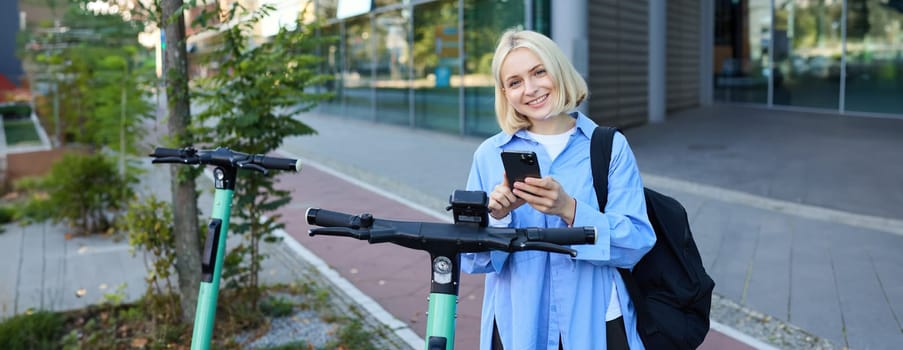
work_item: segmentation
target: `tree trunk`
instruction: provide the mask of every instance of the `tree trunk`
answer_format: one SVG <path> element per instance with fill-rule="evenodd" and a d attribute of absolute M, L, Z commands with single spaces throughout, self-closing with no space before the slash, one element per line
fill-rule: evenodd
<path fill-rule="evenodd" d="M 176 258 L 175 266 L 178 277 L 182 312 L 181 317 L 182 321 L 189 324 L 193 323 L 201 274 L 200 263 L 200 250 L 197 199 L 195 179 L 187 174 L 183 166 L 173 165 L 171 169 L 172 178 L 171 182 Z M 184 14 L 179 10 L 183 4 L 183 0 L 161 0 L 163 25 L 165 32 L 165 47 L 163 63 L 168 115 L 168 126 L 170 135 L 175 138 L 177 148 L 190 145 L 193 141 L 188 129 L 190 118 L 190 102 L 188 94 L 188 63 L 187 59 Z"/>

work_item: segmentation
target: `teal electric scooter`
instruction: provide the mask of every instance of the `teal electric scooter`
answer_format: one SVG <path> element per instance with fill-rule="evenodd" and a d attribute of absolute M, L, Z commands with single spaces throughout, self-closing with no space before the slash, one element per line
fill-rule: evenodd
<path fill-rule="evenodd" d="M 309 230 L 310 236 L 327 235 L 349 237 L 367 241 L 372 244 L 388 242 L 412 249 L 428 251 L 431 261 L 431 284 L 427 318 L 425 350 L 452 350 L 454 346 L 455 324 L 460 273 L 459 258 L 460 253 L 496 250 L 510 252 L 529 250 L 540 250 L 576 256 L 576 251 L 563 245 L 590 244 L 595 242 L 596 232 L 594 227 L 567 228 L 498 228 L 488 227 L 487 194 L 481 191 L 458 191 L 450 196 L 450 208 L 454 215 L 454 224 L 384 220 L 375 218 L 369 214 L 353 215 L 314 208 L 308 209 L 306 216 L 309 224 L 322 227 Z"/>
<path fill-rule="evenodd" d="M 173 163 L 191 165 L 209 165 L 214 166 L 213 172 L 215 191 L 211 220 L 207 227 L 207 233 L 202 255 L 202 278 L 199 291 L 191 345 L 192 350 L 210 350 L 212 334 L 215 318 L 222 267 L 225 254 L 231 208 L 238 169 L 254 170 L 266 175 L 272 170 L 300 171 L 300 164 L 299 160 L 258 155 L 252 155 L 233 151 L 226 148 L 218 148 L 214 150 L 198 150 L 191 148 L 174 149 L 168 148 L 155 148 L 152 163 Z"/>

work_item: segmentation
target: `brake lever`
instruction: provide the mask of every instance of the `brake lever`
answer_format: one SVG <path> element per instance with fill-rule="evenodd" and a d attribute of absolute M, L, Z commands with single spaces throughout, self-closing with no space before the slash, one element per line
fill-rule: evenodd
<path fill-rule="evenodd" d="M 357 230 L 349 228 L 343 227 L 323 227 L 321 228 L 314 228 L 309 230 L 309 236 L 322 235 L 334 236 L 347 237 L 354 238 L 362 240 L 370 240 L 370 234 L 369 230 Z"/>
<path fill-rule="evenodd" d="M 252 163 L 250 163 L 250 160 L 245 161 L 237 162 L 238 167 L 243 169 L 247 169 L 257 171 L 261 173 L 265 176 L 269 175 L 269 170 L 259 165 Z"/>
<path fill-rule="evenodd" d="M 509 249 L 509 247 L 516 245 L 512 237 L 508 237 L 500 235 L 492 234 L 488 234 L 486 239 L 479 242 L 481 245 L 491 249 L 504 251 Z"/>
<path fill-rule="evenodd" d="M 520 241 L 522 242 L 513 242 L 515 243 L 519 243 L 519 247 L 522 250 L 540 250 L 564 254 L 568 254 L 572 257 L 577 257 L 577 251 L 573 249 L 555 244 L 545 242 L 525 241 L 527 242 Z"/>

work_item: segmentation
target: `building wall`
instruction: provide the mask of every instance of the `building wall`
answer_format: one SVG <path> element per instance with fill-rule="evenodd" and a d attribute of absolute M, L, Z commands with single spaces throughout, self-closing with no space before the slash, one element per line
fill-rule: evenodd
<path fill-rule="evenodd" d="M 666 77 L 666 109 L 668 113 L 698 106 L 700 99 L 700 34 L 700 11 L 699 0 L 671 0 L 667 2 Z"/>
<path fill-rule="evenodd" d="M 648 0 L 601 0 L 588 2 L 587 15 L 593 20 L 588 21 L 589 71 L 588 87 L 590 92 L 588 109 L 590 117 L 598 123 L 612 126 L 623 127 L 642 124 L 648 120 L 647 96 L 648 92 L 647 80 L 648 46 Z"/>
<path fill-rule="evenodd" d="M 22 76 L 22 70 L 20 60 L 15 56 L 16 48 L 16 36 L 19 30 L 19 16 L 18 1 L 5 0 L 0 2 L 0 73 L 6 77 L 13 83 L 18 85 Z"/>

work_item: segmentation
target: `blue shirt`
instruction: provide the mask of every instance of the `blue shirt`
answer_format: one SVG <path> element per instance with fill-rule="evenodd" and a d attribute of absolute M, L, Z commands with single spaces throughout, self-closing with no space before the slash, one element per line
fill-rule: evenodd
<path fill-rule="evenodd" d="M 590 163 L 590 139 L 596 124 L 584 115 L 576 111 L 576 132 L 572 134 L 565 149 L 552 161 L 545 149 L 522 129 L 511 136 L 502 132 L 484 141 L 476 150 L 466 189 L 490 192 L 502 181 L 504 171 L 499 154 L 505 149 L 536 151 L 542 175 L 554 177 L 577 202 L 573 227 L 594 226 L 597 232 L 596 244 L 571 246 L 579 253 L 575 259 L 565 254 L 532 251 L 509 253 L 497 251 L 461 254 L 462 271 L 469 273 L 486 273 L 481 322 L 481 349 L 491 349 L 493 318 L 497 322 L 501 339 L 506 350 L 558 349 L 559 334 L 565 349 L 606 349 L 605 315 L 611 295 L 613 279 L 616 283 L 630 348 L 634 350 L 644 349 L 636 329 L 636 312 L 616 267 L 632 268 L 657 240 L 647 217 L 642 182 L 634 156 L 624 136 L 616 132 L 609 171 L 609 195 L 605 213 L 599 212 Z M 511 227 L 567 227 L 566 223 L 558 216 L 546 215 L 525 204 L 511 212 Z"/>

